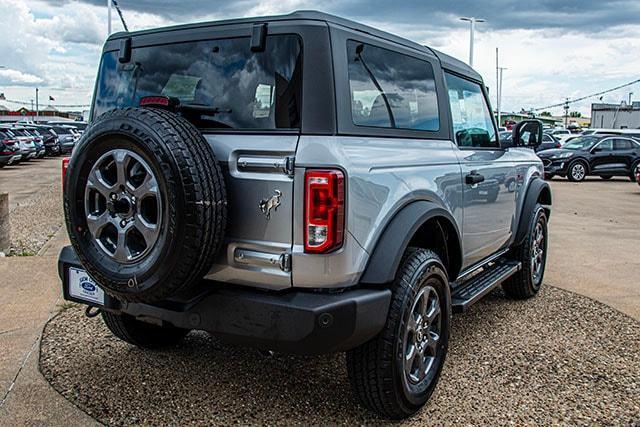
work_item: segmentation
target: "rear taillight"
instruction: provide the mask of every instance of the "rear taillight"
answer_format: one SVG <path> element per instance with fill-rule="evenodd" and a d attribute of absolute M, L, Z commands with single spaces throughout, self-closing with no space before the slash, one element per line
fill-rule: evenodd
<path fill-rule="evenodd" d="M 67 157 L 62 159 L 62 182 L 63 190 L 65 184 L 67 171 L 68 171 L 69 164 L 69 160 L 71 160 Z"/>
<path fill-rule="evenodd" d="M 338 170 L 308 170 L 305 175 L 305 215 L 304 219 L 305 239 L 305 253 L 326 253 L 334 250 L 342 246 L 344 234 L 345 208 L 344 174 Z"/>

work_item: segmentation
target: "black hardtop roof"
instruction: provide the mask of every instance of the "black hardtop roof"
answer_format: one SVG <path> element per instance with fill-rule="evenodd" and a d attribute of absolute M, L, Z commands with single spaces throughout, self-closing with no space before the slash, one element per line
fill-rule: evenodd
<path fill-rule="evenodd" d="M 420 51 L 434 54 L 440 61 L 442 67 L 482 82 L 481 76 L 472 68 L 465 63 L 439 51 L 387 32 L 347 19 L 326 13 L 312 10 L 302 10 L 283 15 L 232 19 L 177 25 L 130 32 L 118 32 L 109 36 L 108 40 L 113 40 L 142 35 L 154 34 L 216 26 L 252 23 L 265 23 L 277 21 L 309 20 L 314 21 L 321 21 L 334 24 L 365 33 Z"/>

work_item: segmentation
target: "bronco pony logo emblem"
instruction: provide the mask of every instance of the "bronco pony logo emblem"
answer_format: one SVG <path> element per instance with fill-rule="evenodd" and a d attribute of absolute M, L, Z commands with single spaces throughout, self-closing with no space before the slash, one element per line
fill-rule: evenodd
<path fill-rule="evenodd" d="M 271 198 L 263 199 L 259 202 L 259 207 L 262 212 L 265 216 L 268 221 L 270 217 L 271 210 L 277 211 L 277 209 L 280 205 L 280 201 L 282 196 L 282 191 L 275 189 L 275 195 L 270 197 Z"/>

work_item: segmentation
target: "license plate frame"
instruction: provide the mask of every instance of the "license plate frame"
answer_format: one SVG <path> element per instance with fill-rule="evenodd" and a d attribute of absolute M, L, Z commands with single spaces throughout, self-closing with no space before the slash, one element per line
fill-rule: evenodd
<path fill-rule="evenodd" d="M 72 266 L 67 266 L 65 273 L 64 288 L 64 295 L 65 299 L 83 304 L 99 307 L 105 307 L 107 300 L 107 296 L 102 288 L 92 280 L 84 269 Z"/>

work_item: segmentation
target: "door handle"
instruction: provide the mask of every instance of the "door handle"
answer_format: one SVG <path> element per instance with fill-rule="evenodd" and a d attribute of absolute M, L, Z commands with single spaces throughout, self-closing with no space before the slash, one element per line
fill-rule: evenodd
<path fill-rule="evenodd" d="M 466 175 L 465 180 L 466 184 L 471 184 L 469 185 L 477 184 L 482 182 L 486 179 L 483 175 L 479 174 L 475 171 L 472 171 L 470 174 Z"/>

